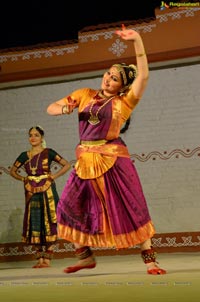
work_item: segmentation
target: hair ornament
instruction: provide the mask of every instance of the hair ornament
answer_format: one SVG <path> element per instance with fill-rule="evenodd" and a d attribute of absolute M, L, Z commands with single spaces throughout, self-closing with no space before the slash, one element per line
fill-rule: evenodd
<path fill-rule="evenodd" d="M 131 72 L 130 70 L 131 75 L 130 78 L 134 78 L 132 79 L 136 78 L 137 74 L 137 69 L 136 65 L 132 64 L 131 65 L 130 63 L 129 68 L 132 68 Z"/>
<path fill-rule="evenodd" d="M 133 82 L 137 75 L 137 67 L 133 64 L 127 65 L 124 63 L 119 63 L 112 65 L 117 68 L 118 71 L 121 75 L 123 83 L 123 86 L 127 88 Z"/>
<path fill-rule="evenodd" d="M 36 125 L 36 127 L 38 127 L 40 129 L 44 132 L 44 130 L 40 125 Z"/>

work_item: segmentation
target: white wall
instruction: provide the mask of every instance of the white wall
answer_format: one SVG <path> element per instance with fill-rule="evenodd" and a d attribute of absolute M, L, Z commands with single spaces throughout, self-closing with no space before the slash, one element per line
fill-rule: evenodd
<path fill-rule="evenodd" d="M 200 118 L 200 87 L 199 83 L 200 65 L 183 66 L 150 71 L 150 80 L 144 96 L 133 114 L 129 131 L 123 135 L 139 173 L 150 211 L 158 233 L 199 231 L 200 227 L 199 215 L 200 211 L 200 166 L 199 162 L 200 146 L 199 140 Z M 78 140 L 77 115 L 65 116 L 50 116 L 45 112 L 48 104 L 64 96 L 74 90 L 81 87 L 99 87 L 102 78 L 98 78 L 78 80 L 62 83 L 44 84 L 14 88 L 0 89 L 0 173 L 0 183 L 1 187 L 0 194 L 0 243 L 21 241 L 21 236 L 24 205 L 24 199 L 23 184 L 10 177 L 5 169 L 12 165 L 15 159 L 21 152 L 29 149 L 28 138 L 28 129 L 38 124 L 44 128 L 47 145 L 53 148 L 70 161 L 75 161 L 74 149 Z M 68 174 L 56 180 L 58 192 L 61 193 L 68 175 Z"/>

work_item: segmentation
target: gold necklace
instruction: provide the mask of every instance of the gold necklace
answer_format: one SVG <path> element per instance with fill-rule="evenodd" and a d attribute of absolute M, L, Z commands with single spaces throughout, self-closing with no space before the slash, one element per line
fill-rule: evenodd
<path fill-rule="evenodd" d="M 32 155 L 30 160 L 29 163 L 29 167 L 31 171 L 32 175 L 36 175 L 37 167 L 38 169 L 38 164 L 41 152 L 38 154 L 38 155 L 36 163 L 36 166 L 35 167 L 31 165 L 31 163 Z"/>
<path fill-rule="evenodd" d="M 94 99 L 91 105 L 89 110 L 90 116 L 88 120 L 88 121 L 91 125 L 95 125 L 99 123 L 100 123 L 100 121 L 98 117 L 98 115 L 101 109 L 111 100 L 116 96 L 113 96 L 109 98 L 108 97 L 107 101 L 104 102 L 98 109 L 95 115 L 92 112 L 93 107 L 95 103 L 95 101 Z"/>

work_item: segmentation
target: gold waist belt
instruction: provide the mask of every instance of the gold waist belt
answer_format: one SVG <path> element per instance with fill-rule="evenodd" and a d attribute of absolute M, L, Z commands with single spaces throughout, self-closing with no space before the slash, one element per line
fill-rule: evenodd
<path fill-rule="evenodd" d="M 91 141 L 87 141 L 81 140 L 80 143 L 81 145 L 90 146 L 96 146 L 103 145 L 108 141 L 106 140 L 101 140 Z"/>
<path fill-rule="evenodd" d="M 38 183 L 42 180 L 48 178 L 48 175 L 42 175 L 38 176 L 28 176 L 29 181 L 30 180 L 34 180 L 37 184 Z"/>

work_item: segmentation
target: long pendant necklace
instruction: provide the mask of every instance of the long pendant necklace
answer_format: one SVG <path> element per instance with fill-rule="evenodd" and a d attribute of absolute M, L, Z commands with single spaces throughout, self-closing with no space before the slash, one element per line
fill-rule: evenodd
<path fill-rule="evenodd" d="M 38 154 L 38 155 L 36 163 L 36 166 L 32 166 L 31 163 L 32 156 L 29 162 L 29 167 L 31 171 L 32 175 L 36 175 L 37 167 L 38 169 L 38 164 L 41 152 Z"/>
<path fill-rule="evenodd" d="M 88 122 L 92 125 L 98 125 L 96 124 L 100 123 L 100 121 L 98 117 L 98 115 L 100 111 L 108 102 L 112 100 L 115 96 L 113 96 L 109 98 L 108 97 L 107 101 L 104 102 L 98 109 L 95 115 L 92 112 L 93 107 L 95 103 L 95 99 L 92 103 L 89 110 L 90 116 L 88 120 Z"/>

